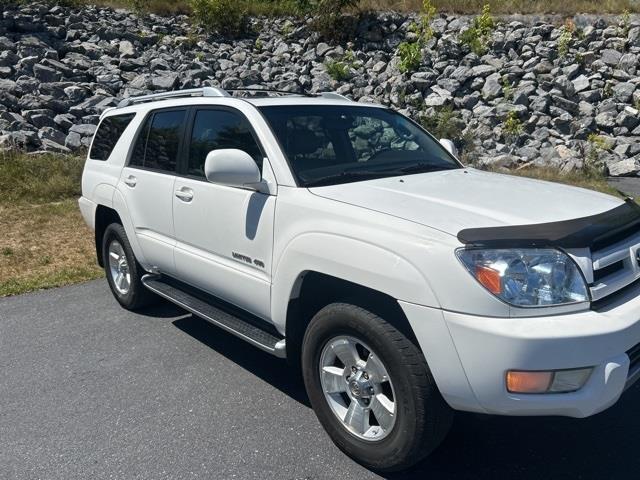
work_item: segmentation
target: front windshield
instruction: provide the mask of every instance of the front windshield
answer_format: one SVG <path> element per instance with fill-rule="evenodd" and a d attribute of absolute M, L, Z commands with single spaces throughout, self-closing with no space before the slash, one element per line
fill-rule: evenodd
<path fill-rule="evenodd" d="M 266 106 L 260 108 L 280 143 L 292 169 L 300 184 L 307 187 L 336 184 L 378 178 L 461 168 L 458 162 L 432 137 L 404 116 L 384 108 L 356 106 L 296 105 L 292 106 Z"/>

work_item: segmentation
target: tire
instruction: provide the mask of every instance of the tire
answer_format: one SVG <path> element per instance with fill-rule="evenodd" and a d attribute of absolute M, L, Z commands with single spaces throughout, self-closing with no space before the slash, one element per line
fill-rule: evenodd
<path fill-rule="evenodd" d="M 141 279 L 145 272 L 136 259 L 123 226 L 117 223 L 113 223 L 106 228 L 102 241 L 102 257 L 108 284 L 116 300 L 125 308 L 129 310 L 135 310 L 149 305 L 157 301 L 158 297 L 142 285 Z M 118 273 L 122 273 L 124 280 L 118 282 Z M 121 258 L 117 261 L 112 254 L 119 254 Z"/>
<path fill-rule="evenodd" d="M 303 340 L 302 363 L 303 376 L 308 396 L 318 419 L 334 442 L 341 450 L 364 466 L 383 473 L 403 470 L 422 460 L 442 442 L 451 427 L 453 412 L 441 396 L 421 351 L 399 331 L 380 317 L 360 307 L 343 303 L 334 303 L 325 307 L 316 314 L 309 324 Z M 353 358 L 361 366 L 354 372 L 341 357 Z M 325 394 L 325 391 L 340 390 L 346 387 L 346 392 Z M 350 425 L 345 424 L 346 418 L 351 418 Z M 385 375 L 390 381 L 384 382 Z M 344 419 L 340 418 L 346 412 Z"/>

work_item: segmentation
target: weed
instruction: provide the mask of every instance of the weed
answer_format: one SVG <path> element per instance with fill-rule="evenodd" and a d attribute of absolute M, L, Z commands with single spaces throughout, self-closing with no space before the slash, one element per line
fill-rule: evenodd
<path fill-rule="evenodd" d="M 478 56 L 484 55 L 488 50 L 492 34 L 495 27 L 495 22 L 491 14 L 489 3 L 485 3 L 483 7 L 481 15 L 474 18 L 471 27 L 464 31 L 460 37 L 461 42 L 466 45 Z"/>
<path fill-rule="evenodd" d="M 629 33 L 631 17 L 629 9 L 625 9 L 621 16 L 619 24 L 619 35 L 623 37 L 627 37 Z"/>
<path fill-rule="evenodd" d="M 317 0 L 314 10 L 314 18 L 311 26 L 324 37 L 334 40 L 338 40 L 345 39 L 353 28 L 350 24 L 349 19 L 344 15 L 347 11 L 356 9 L 359 6 L 360 0 Z"/>
<path fill-rule="evenodd" d="M 558 54 L 562 59 L 568 55 L 575 30 L 575 25 L 571 19 L 567 19 L 565 23 L 561 29 L 561 33 L 558 42 Z"/>
<path fill-rule="evenodd" d="M 339 60 L 329 59 L 326 60 L 325 65 L 326 70 L 330 77 L 338 81 L 343 81 L 349 79 L 351 76 L 351 70 L 359 67 L 360 65 L 357 61 L 355 54 L 352 50 L 347 50 Z"/>
<path fill-rule="evenodd" d="M 255 40 L 254 47 L 257 52 L 261 52 L 263 50 L 264 46 L 264 44 L 262 40 L 258 38 L 258 39 Z"/>
<path fill-rule="evenodd" d="M 517 138 L 523 131 L 523 125 L 515 111 L 510 111 L 507 116 L 503 125 L 503 131 L 507 139 L 514 142 Z"/>
<path fill-rule="evenodd" d="M 502 84 L 502 86 L 503 96 L 506 101 L 511 101 L 513 98 L 514 94 L 514 90 L 513 85 L 509 80 L 507 76 L 502 76 L 501 80 Z"/>
<path fill-rule="evenodd" d="M 588 139 L 587 139 L 589 146 L 585 156 L 583 167 L 583 173 L 588 177 L 593 177 L 602 176 L 604 172 L 604 164 L 601 158 L 601 153 L 608 151 L 612 148 L 612 143 L 604 137 L 593 133 L 588 136 Z"/>
<path fill-rule="evenodd" d="M 420 124 L 433 135 L 438 138 L 459 139 L 463 138 L 463 131 L 465 127 L 465 122 L 460 118 L 459 114 L 450 107 L 448 106 L 437 109 L 434 113 L 429 115 L 423 114 L 419 119 Z"/>
<path fill-rule="evenodd" d="M 194 22 L 210 33 L 215 32 L 225 35 L 234 36 L 240 35 L 246 31 L 248 17 L 248 12 L 245 3 L 234 0 L 190 0 L 190 4 L 192 11 L 192 18 Z"/>
<path fill-rule="evenodd" d="M 400 58 L 400 61 L 398 67 L 401 73 L 406 73 L 414 71 L 418 69 L 422 61 L 421 44 L 420 42 L 403 42 L 398 45 L 397 54 Z"/>

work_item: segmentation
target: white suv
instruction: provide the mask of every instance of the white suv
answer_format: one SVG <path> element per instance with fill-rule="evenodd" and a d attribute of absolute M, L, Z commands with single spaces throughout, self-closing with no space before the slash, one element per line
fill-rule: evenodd
<path fill-rule="evenodd" d="M 161 296 L 301 369 L 311 404 L 324 428 L 341 449 L 368 467 L 384 471 L 399 470 L 419 461 L 437 446 L 448 431 L 454 410 L 506 415 L 559 415 L 584 418 L 611 406 L 640 375 L 640 208 L 634 203 L 587 190 L 465 168 L 455 157 L 451 142 L 438 141 L 406 117 L 382 106 L 352 102 L 336 94 L 270 96 L 234 95 L 215 87 L 126 99 L 103 115 L 86 162 L 79 205 L 88 224 L 95 229 L 96 250 L 114 296 L 125 308 L 136 309 Z"/>

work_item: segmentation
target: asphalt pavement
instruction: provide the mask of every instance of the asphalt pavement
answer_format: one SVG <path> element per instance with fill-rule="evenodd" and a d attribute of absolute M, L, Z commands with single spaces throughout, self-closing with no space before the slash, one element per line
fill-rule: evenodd
<path fill-rule="evenodd" d="M 316 420 L 299 380 L 289 374 L 285 362 L 262 352 L 199 319 L 165 303 L 137 315 L 119 308 L 103 280 L 80 285 L 0 300 L 0 479 L 191 479 L 362 479 L 381 478 L 347 458 L 333 445 Z M 590 419 L 542 418 L 506 418 L 460 413 L 446 442 L 427 460 L 409 472 L 387 478 L 454 479 L 626 479 L 640 476 L 640 384 L 629 390 L 615 407 Z"/>

